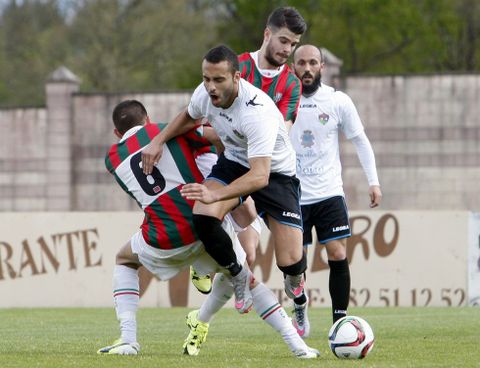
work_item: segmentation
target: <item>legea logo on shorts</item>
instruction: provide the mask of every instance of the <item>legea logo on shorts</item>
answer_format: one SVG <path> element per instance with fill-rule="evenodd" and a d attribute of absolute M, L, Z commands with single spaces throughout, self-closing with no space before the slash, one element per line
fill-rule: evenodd
<path fill-rule="evenodd" d="M 340 226 L 332 228 L 332 232 L 338 232 L 344 230 L 348 230 L 349 228 L 349 226 L 347 225 L 342 225 L 344 226 Z"/>
<path fill-rule="evenodd" d="M 297 219 L 301 219 L 301 216 L 298 214 L 290 212 L 284 211 L 283 210 L 282 216 L 287 217 L 291 217 Z"/>

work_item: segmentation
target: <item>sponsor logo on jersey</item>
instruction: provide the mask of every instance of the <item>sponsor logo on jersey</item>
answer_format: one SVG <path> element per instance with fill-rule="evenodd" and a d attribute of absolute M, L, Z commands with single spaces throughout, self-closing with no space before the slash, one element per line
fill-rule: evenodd
<path fill-rule="evenodd" d="M 300 108 L 315 108 L 318 106 L 315 104 L 309 103 L 307 104 L 302 104 L 301 103 Z"/>
<path fill-rule="evenodd" d="M 257 95 L 255 95 L 250 101 L 246 102 L 246 106 L 252 105 L 253 106 L 263 106 L 263 104 L 257 103 L 256 104 L 255 100 L 257 97 Z"/>
<path fill-rule="evenodd" d="M 226 119 L 228 120 L 226 121 L 232 122 L 232 118 L 230 117 L 226 114 L 222 112 L 219 113 L 220 116 L 225 118 Z"/>
<path fill-rule="evenodd" d="M 233 131 L 234 133 L 238 138 L 243 140 L 244 138 L 245 140 L 245 136 L 240 133 L 236 130 L 234 129 Z"/>
<path fill-rule="evenodd" d="M 283 211 L 282 216 L 287 217 L 289 217 L 297 219 L 301 219 L 301 216 L 298 214 L 286 211 Z"/>
<path fill-rule="evenodd" d="M 280 93 L 276 93 L 273 99 L 275 103 L 278 103 L 281 99 L 283 96 L 283 94 L 279 92 Z"/>
<path fill-rule="evenodd" d="M 301 136 L 301 145 L 305 148 L 311 148 L 314 144 L 314 135 L 313 135 L 311 130 L 305 130 Z"/>
<path fill-rule="evenodd" d="M 332 232 L 337 232 L 345 230 L 348 230 L 349 229 L 349 225 L 342 225 L 344 226 L 339 226 L 332 228 Z"/>
<path fill-rule="evenodd" d="M 321 113 L 320 115 L 319 113 L 319 120 L 322 125 L 325 125 L 329 120 L 329 115 L 325 113 Z"/>

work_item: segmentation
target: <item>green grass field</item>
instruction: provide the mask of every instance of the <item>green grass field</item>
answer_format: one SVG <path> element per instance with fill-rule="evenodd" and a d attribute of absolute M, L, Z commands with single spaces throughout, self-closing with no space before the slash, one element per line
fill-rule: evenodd
<path fill-rule="evenodd" d="M 349 314 L 361 316 L 371 323 L 377 341 L 373 350 L 364 360 L 352 361 L 339 360 L 328 349 L 327 333 L 331 326 L 329 309 L 309 309 L 312 331 L 308 344 L 320 350 L 322 355 L 319 359 L 303 361 L 293 357 L 279 336 L 252 312 L 242 316 L 232 309 L 222 310 L 211 324 L 208 337 L 199 356 L 191 357 L 182 355 L 182 343 L 187 334 L 184 318 L 188 310 L 183 308 L 167 309 L 141 309 L 138 316 L 139 331 L 138 338 L 142 348 L 140 355 L 135 357 L 107 356 L 98 356 L 95 350 L 112 342 L 119 334 L 113 310 L 109 309 L 8 309 L 0 310 L 1 331 L 0 352 L 0 368 L 21 367 L 156 367 L 257 367 L 262 368 L 283 367 L 480 367 L 480 308 L 352 308 Z"/>

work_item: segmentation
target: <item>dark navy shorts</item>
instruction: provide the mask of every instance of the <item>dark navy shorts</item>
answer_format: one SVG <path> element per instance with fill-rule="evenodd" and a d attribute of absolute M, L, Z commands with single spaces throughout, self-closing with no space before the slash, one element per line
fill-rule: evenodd
<path fill-rule="evenodd" d="M 284 224 L 302 229 L 302 218 L 300 205 L 299 201 L 300 197 L 300 181 L 294 176 L 290 176 L 277 173 L 271 173 L 269 179 L 269 184 L 265 187 L 257 191 L 250 194 L 255 203 L 258 214 L 265 219 L 265 214 L 269 215 L 279 222 Z M 248 168 L 236 162 L 229 160 L 222 154 L 219 158 L 217 162 L 213 167 L 211 172 L 207 179 L 212 180 L 216 180 L 226 185 L 232 182 L 248 172 Z M 248 196 L 239 199 L 243 202 Z"/>
<path fill-rule="evenodd" d="M 312 228 L 315 227 L 317 238 L 320 243 L 326 243 L 331 240 L 344 238 L 352 236 L 349 222 L 348 212 L 344 197 L 340 196 L 337 196 L 312 204 L 301 206 L 304 230 L 303 237 L 303 244 L 308 245 L 312 243 Z"/>

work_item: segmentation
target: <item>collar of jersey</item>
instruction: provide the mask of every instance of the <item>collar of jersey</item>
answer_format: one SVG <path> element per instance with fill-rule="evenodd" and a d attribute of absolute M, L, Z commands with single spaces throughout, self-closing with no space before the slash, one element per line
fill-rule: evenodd
<path fill-rule="evenodd" d="M 252 52 L 250 54 L 255 64 L 257 69 L 263 77 L 273 78 L 280 74 L 285 66 L 286 65 L 283 65 L 276 70 L 270 69 L 261 69 L 259 65 L 258 56 L 259 50 Z"/>
<path fill-rule="evenodd" d="M 144 127 L 140 125 L 139 126 L 135 126 L 129 129 L 123 136 L 120 140 L 121 143 L 133 135 L 142 128 Z"/>

